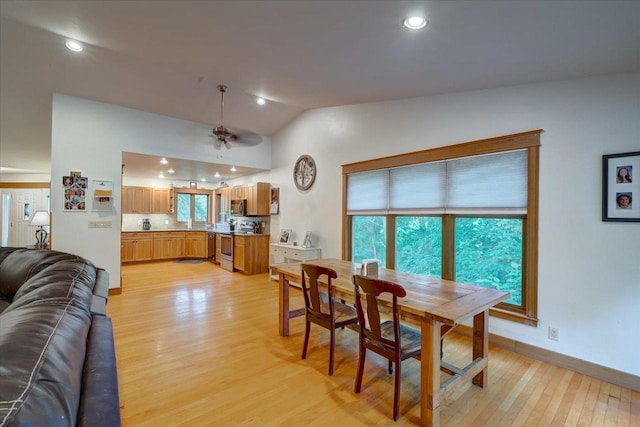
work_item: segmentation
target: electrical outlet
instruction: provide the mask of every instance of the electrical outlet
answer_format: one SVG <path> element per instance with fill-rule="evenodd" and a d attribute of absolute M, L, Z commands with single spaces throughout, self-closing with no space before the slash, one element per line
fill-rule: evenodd
<path fill-rule="evenodd" d="M 164 222 L 166 226 L 167 225 L 169 224 L 169 220 L 165 220 Z"/>
<path fill-rule="evenodd" d="M 553 327 L 549 326 L 548 333 L 548 338 L 551 340 L 559 341 L 559 332 L 558 328 Z"/>
<path fill-rule="evenodd" d="M 142 225 L 143 221 L 141 218 L 139 221 L 138 219 L 138 225 Z"/>

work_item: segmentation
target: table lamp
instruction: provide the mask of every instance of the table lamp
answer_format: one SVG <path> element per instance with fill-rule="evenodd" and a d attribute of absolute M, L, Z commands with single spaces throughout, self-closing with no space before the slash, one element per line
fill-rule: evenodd
<path fill-rule="evenodd" d="M 43 210 L 39 210 L 35 212 L 35 213 L 30 223 L 30 226 L 37 226 L 40 228 L 35 232 L 36 242 L 35 248 L 42 249 L 47 248 L 48 244 L 46 241 L 48 233 L 44 228 L 45 226 L 49 226 L 50 222 L 50 216 L 49 212 Z"/>

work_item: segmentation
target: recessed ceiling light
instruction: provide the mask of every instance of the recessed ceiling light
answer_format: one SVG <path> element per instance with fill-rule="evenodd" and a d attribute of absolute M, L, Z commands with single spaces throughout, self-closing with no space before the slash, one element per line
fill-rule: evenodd
<path fill-rule="evenodd" d="M 167 164 L 168 162 L 168 161 L 164 156 L 160 161 L 161 164 Z"/>
<path fill-rule="evenodd" d="M 423 17 L 419 16 L 412 16 L 404 19 L 403 23 L 403 27 L 414 30 L 421 29 L 425 27 L 426 27 L 428 21 Z"/>
<path fill-rule="evenodd" d="M 80 52 L 83 50 L 83 46 L 79 42 L 72 40 L 68 40 L 65 44 L 66 47 L 70 50 L 76 52 Z"/>
<path fill-rule="evenodd" d="M 220 175 L 217 171 L 214 175 L 214 177 L 219 178 L 220 176 Z"/>
<path fill-rule="evenodd" d="M 201 182 L 206 182 L 206 180 L 207 179 L 203 178 L 202 177 Z"/>
<path fill-rule="evenodd" d="M 260 105 L 264 105 L 266 104 L 266 100 L 264 98 L 258 97 L 256 100 L 257 104 Z"/>
<path fill-rule="evenodd" d="M 172 174 L 176 172 L 172 169 L 169 169 L 168 172 L 170 174 Z"/>
<path fill-rule="evenodd" d="M 162 172 L 161 172 L 158 177 L 158 178 L 163 179 L 165 178 Z"/>
<path fill-rule="evenodd" d="M 231 172 L 236 172 L 237 168 L 236 170 L 235 166 L 232 166 L 230 169 Z"/>

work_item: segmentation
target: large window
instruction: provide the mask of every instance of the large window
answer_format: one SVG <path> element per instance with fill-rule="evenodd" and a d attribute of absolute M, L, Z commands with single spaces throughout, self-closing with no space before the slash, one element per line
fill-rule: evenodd
<path fill-rule="evenodd" d="M 198 190 L 176 189 L 176 202 L 175 219 L 176 223 L 187 223 L 190 218 L 193 224 L 204 224 L 210 221 L 210 200 L 211 192 L 207 190 Z"/>
<path fill-rule="evenodd" d="M 510 298 L 492 310 L 492 314 L 529 324 L 537 324 L 536 292 L 537 246 L 537 207 L 539 131 L 519 134 L 439 148 L 343 166 L 346 194 L 343 258 L 358 262 L 367 258 L 377 258 L 388 268 L 503 290 L 510 293 Z"/>

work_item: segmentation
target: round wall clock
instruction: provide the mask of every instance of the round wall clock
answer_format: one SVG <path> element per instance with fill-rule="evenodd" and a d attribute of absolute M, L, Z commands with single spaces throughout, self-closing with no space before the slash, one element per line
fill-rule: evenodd
<path fill-rule="evenodd" d="M 296 187 L 301 190 L 308 190 L 314 182 L 316 175 L 316 164 L 312 157 L 308 155 L 303 155 L 299 157 L 295 163 L 293 171 L 293 177 Z"/>

